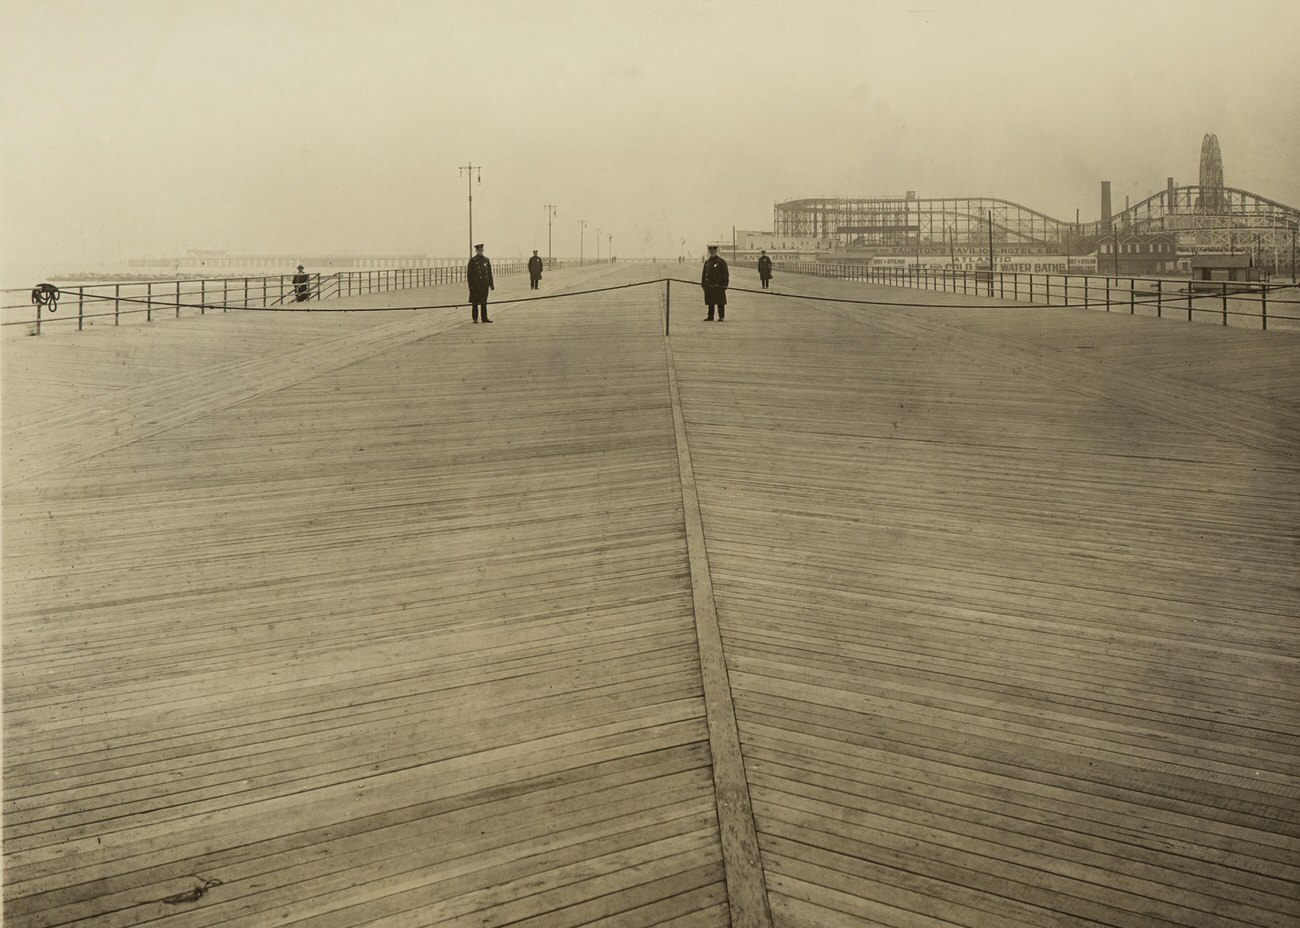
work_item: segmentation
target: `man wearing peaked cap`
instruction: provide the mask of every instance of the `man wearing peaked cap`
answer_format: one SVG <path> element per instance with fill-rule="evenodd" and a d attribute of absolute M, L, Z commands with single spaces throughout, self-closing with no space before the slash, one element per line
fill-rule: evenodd
<path fill-rule="evenodd" d="M 485 256 L 483 244 L 475 244 L 476 253 L 468 262 L 466 278 L 469 290 L 469 299 L 472 305 L 472 318 L 475 323 L 479 322 L 479 311 L 481 306 L 483 323 L 490 323 L 487 307 L 489 290 L 495 290 L 490 260 Z"/>
<path fill-rule="evenodd" d="M 701 283 L 708 314 L 704 321 L 714 321 L 715 307 L 716 306 L 718 321 L 725 321 L 726 290 L 729 284 L 729 271 L 727 263 L 718 255 L 718 245 L 708 245 L 709 256 L 703 264 Z"/>

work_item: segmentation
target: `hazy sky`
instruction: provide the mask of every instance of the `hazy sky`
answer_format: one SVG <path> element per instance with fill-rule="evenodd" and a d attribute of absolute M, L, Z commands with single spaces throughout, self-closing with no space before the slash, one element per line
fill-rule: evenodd
<path fill-rule="evenodd" d="M 1202 136 L 1218 134 L 1228 184 L 1300 206 L 1300 4 L 1292 0 L 1081 0 L 818 0 L 485 0 L 473 4 L 432 0 L 0 0 L 6 53 L 0 66 L 4 163 L 0 181 L 0 256 L 6 266 L 64 265 L 216 247 L 237 252 L 468 254 L 467 181 L 457 167 L 481 164 L 481 183 L 474 185 L 474 237 L 500 258 L 548 248 L 545 204 L 554 202 L 553 247 L 557 257 L 578 254 L 580 218 L 588 220 L 585 246 L 631 257 L 692 252 L 737 228 L 769 229 L 776 200 L 821 195 L 1001 196 L 1064 219 L 1098 217 L 1100 180 L 1110 179 L 1117 209 L 1175 182 L 1196 183 Z"/>

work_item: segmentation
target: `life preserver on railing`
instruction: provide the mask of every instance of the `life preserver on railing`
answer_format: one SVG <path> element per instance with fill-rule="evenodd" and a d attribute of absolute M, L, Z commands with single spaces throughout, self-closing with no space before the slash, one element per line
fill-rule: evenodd
<path fill-rule="evenodd" d="M 39 283 L 32 291 L 32 301 L 34 305 L 49 307 L 51 312 L 56 311 L 60 292 L 56 286 L 48 283 Z"/>

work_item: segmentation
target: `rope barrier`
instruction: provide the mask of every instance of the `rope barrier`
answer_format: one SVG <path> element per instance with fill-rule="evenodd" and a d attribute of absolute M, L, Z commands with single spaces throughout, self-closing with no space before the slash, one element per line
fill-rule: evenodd
<path fill-rule="evenodd" d="M 86 301 L 136 304 L 159 309 L 223 310 L 237 312 L 300 313 L 348 313 L 409 312 L 444 309 L 463 309 L 470 305 L 469 301 L 409 306 L 333 307 L 321 303 L 256 306 L 187 302 L 154 298 L 86 293 L 79 297 Z M 781 290 L 728 287 L 729 292 L 782 297 L 807 301 L 869 306 L 923 309 L 987 309 L 991 304 L 910 302 L 825 296 Z M 1076 309 L 1095 309 L 1119 306 L 1162 306 L 1181 311 L 1188 294 L 1168 294 L 1134 297 L 1121 301 L 1088 301 L 1066 305 L 1055 303 L 1029 302 L 1003 296 L 984 298 L 1012 303 L 1016 308 L 1037 309 L 1067 308 Z M 698 288 L 698 281 L 675 278 L 658 278 L 620 285 L 513 299 L 491 301 L 494 306 L 521 304 L 588 295 L 674 282 Z M 32 302 L 55 311 L 60 294 L 58 288 L 48 284 L 41 284 L 32 290 Z M 1269 301 L 1274 306 L 1300 305 L 1300 300 L 1276 298 Z M 1221 299 L 1221 293 L 1190 294 L 1196 300 Z M 1218 314 L 1221 310 L 1196 307 L 1196 312 Z M 30 320 L 17 320 L 2 325 L 30 325 Z M 1273 315 L 1279 321 L 1296 321 L 1293 316 Z M 1229 315 L 1253 317 L 1257 314 L 1229 311 Z M 823 278 L 827 280 L 857 282 L 844 278 Z M 85 318 L 96 318 L 104 314 L 90 314 Z"/>

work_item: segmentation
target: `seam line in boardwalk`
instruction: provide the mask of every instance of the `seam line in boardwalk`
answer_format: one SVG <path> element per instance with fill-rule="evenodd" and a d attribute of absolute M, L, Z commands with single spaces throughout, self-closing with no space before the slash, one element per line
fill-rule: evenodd
<path fill-rule="evenodd" d="M 772 923 L 732 696 L 713 594 L 701 516 L 670 341 L 665 339 L 666 372 L 670 391 L 683 502 L 683 510 L 696 630 L 712 761 L 716 806 L 732 928 L 771 928 Z"/>

